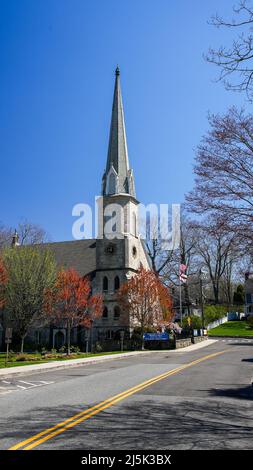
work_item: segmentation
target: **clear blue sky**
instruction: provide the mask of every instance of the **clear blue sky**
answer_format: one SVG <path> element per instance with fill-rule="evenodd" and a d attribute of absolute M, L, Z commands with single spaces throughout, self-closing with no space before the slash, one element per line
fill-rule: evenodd
<path fill-rule="evenodd" d="M 120 65 L 130 162 L 134 170 L 138 199 L 145 203 L 179 203 L 183 201 L 185 192 L 192 188 L 194 149 L 207 129 L 207 112 L 222 112 L 233 104 L 243 105 L 243 96 L 226 92 L 221 84 L 213 83 L 218 71 L 202 59 L 210 45 L 216 46 L 229 41 L 229 32 L 222 32 L 207 24 L 208 18 L 217 11 L 230 17 L 233 1 L 173 0 L 0 0 L 0 142 L 1 172 L 0 195 L 1 206 L 0 221 L 15 227 L 21 217 L 42 225 L 55 241 L 71 239 L 72 207 L 77 202 L 93 203 L 94 196 L 100 193 L 102 175 L 106 160 L 115 67 Z"/>

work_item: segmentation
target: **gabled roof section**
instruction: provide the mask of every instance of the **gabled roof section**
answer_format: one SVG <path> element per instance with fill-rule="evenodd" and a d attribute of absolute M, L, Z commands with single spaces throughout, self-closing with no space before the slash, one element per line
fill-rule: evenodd
<path fill-rule="evenodd" d="M 59 242 L 46 243 L 39 245 L 33 245 L 43 249 L 47 249 L 51 251 L 55 258 L 57 265 L 59 269 L 63 268 L 64 269 L 72 268 L 76 270 L 80 276 L 84 276 L 90 274 L 95 271 L 96 267 L 96 239 L 85 239 L 83 240 L 75 240 L 71 241 Z"/>

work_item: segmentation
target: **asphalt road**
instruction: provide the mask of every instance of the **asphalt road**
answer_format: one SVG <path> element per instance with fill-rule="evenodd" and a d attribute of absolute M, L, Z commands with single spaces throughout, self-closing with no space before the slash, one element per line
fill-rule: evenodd
<path fill-rule="evenodd" d="M 97 365 L 84 366 L 30 375 L 19 376 L 15 379 L 0 381 L 0 449 L 14 448 L 90 450 L 107 449 L 171 449 L 253 449 L 253 388 L 250 381 L 253 376 L 253 340 L 221 341 L 193 352 L 162 352 L 105 362 Z"/>

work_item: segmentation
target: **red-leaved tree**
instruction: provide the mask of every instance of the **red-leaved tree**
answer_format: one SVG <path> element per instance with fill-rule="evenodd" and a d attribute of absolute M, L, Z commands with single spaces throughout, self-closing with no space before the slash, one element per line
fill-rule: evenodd
<path fill-rule="evenodd" d="M 142 350 L 144 347 L 143 335 L 146 327 L 154 327 L 158 329 L 170 322 L 173 314 L 172 311 L 172 302 L 168 290 L 161 282 L 156 274 L 152 271 L 141 268 L 137 273 L 121 286 L 118 292 L 118 301 L 129 313 L 131 326 L 139 326 L 141 330 L 142 346 Z"/>
<path fill-rule="evenodd" d="M 80 276 L 75 270 L 70 268 L 70 269 L 59 271 L 54 288 L 46 293 L 46 310 L 53 321 L 56 321 L 63 325 L 67 328 L 67 344 L 68 356 L 70 353 L 70 341 L 72 329 L 80 325 L 90 328 L 94 320 L 102 315 L 102 296 L 98 294 L 94 295 L 91 295 L 91 284 L 89 278 Z"/>

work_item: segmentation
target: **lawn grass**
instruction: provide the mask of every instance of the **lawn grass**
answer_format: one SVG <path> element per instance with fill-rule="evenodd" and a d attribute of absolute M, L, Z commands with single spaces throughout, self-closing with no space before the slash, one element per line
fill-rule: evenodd
<path fill-rule="evenodd" d="M 208 330 L 208 335 L 211 336 L 224 336 L 239 337 L 252 336 L 253 338 L 253 329 L 249 328 L 249 327 L 246 321 L 229 321 L 214 328 L 210 330 Z"/>
<path fill-rule="evenodd" d="M 24 353 L 25 356 L 33 358 L 33 360 L 19 361 L 15 360 L 17 355 L 10 358 L 6 366 L 5 365 L 5 360 L 6 356 L 5 353 L 0 353 L 0 368 L 20 366 L 33 365 L 46 363 L 54 361 L 61 361 L 68 360 L 85 358 L 115 354 L 120 354 L 122 351 L 111 351 L 113 352 L 108 352 L 92 353 L 94 354 L 88 353 L 82 353 L 74 354 L 70 356 L 63 355 L 59 357 L 46 358 L 40 354 L 35 354 Z M 131 351 L 123 351 L 124 353 Z"/>

